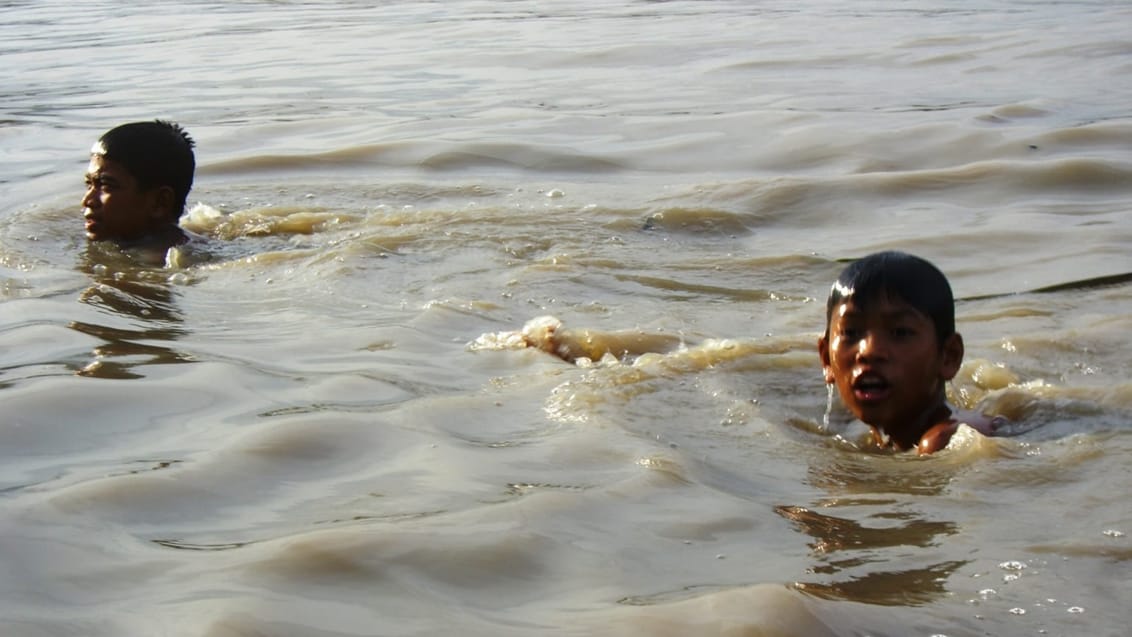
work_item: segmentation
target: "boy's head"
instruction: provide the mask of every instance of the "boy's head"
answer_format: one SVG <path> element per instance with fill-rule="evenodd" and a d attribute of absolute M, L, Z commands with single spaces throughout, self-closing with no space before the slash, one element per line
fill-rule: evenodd
<path fill-rule="evenodd" d="M 87 191 L 82 202 L 87 223 L 87 236 L 93 240 L 108 239 L 122 241 L 136 240 L 176 224 L 183 212 L 195 171 L 194 140 L 176 123 L 157 120 L 150 122 L 138 122 L 121 125 L 105 133 L 92 147 L 90 164 L 86 175 Z"/>
<path fill-rule="evenodd" d="M 936 338 L 940 345 L 955 331 L 954 300 L 951 288 L 945 275 L 931 263 L 919 257 L 897 251 L 884 251 L 867 256 L 853 262 L 843 270 L 831 289 L 826 308 L 826 335 L 828 339 L 830 322 L 836 308 L 851 298 L 860 309 L 865 310 L 871 304 L 883 299 L 902 301 L 931 320 L 934 325 Z"/>
<path fill-rule="evenodd" d="M 843 403 L 860 420 L 885 433 L 901 448 L 915 447 L 934 413 L 944 407 L 944 385 L 957 373 L 963 357 L 963 340 L 955 331 L 953 294 L 946 278 L 935 266 L 920 258 L 900 252 L 882 252 L 859 259 L 844 269 L 831 289 L 827 305 L 825 334 L 819 339 L 818 346 L 826 382 L 837 387 Z"/>

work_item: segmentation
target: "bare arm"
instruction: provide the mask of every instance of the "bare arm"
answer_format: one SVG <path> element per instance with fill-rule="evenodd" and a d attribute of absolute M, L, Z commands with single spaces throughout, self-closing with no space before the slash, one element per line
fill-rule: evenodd
<path fill-rule="evenodd" d="M 985 436 L 1010 436 L 1022 432 L 1015 429 L 1014 423 L 1004 416 L 997 416 L 991 417 L 976 411 L 955 411 L 953 418 L 959 423 L 966 424 Z"/>

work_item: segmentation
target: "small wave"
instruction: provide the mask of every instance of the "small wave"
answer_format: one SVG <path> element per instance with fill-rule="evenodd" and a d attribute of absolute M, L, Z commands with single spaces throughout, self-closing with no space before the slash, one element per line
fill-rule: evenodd
<path fill-rule="evenodd" d="M 358 168 L 378 166 L 431 169 L 438 171 L 460 171 L 488 168 L 510 168 L 553 172 L 586 173 L 623 171 L 625 167 L 618 161 L 579 151 L 514 143 L 488 143 L 442 144 L 427 142 L 398 142 L 355 146 L 315 153 L 257 155 L 213 162 L 197 171 L 203 175 L 236 175 L 280 171 L 324 171 L 328 169 Z"/>

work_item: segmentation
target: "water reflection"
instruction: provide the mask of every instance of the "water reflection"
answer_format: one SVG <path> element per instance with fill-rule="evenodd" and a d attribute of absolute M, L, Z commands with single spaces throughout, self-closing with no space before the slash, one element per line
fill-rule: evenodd
<path fill-rule="evenodd" d="M 813 539 L 807 543 L 813 563 L 807 571 L 819 577 L 816 581 L 794 583 L 797 589 L 820 598 L 846 600 L 879 605 L 921 605 L 947 595 L 946 582 L 966 561 L 952 560 L 932 561 L 932 549 L 960 531 L 958 524 L 948 520 L 928 519 L 916 504 L 921 498 L 941 493 L 949 482 L 953 469 L 938 462 L 924 462 L 913 456 L 876 452 L 837 450 L 809 468 L 807 482 L 828 494 L 808 505 L 778 505 L 774 511 Z M 875 566 L 884 564 L 889 567 L 878 571 Z M 909 568 L 890 568 L 905 565 Z"/>
<path fill-rule="evenodd" d="M 100 244 L 89 244 L 80 259 L 79 268 L 92 278 L 93 284 L 80 294 L 79 301 L 110 313 L 108 324 L 74 321 L 69 323 L 69 328 L 105 341 L 92 350 L 93 360 L 75 371 L 77 375 L 114 379 L 141 378 L 136 368 L 145 365 L 191 362 L 191 356 L 168 345 L 184 335 L 183 318 L 164 272 L 144 269 L 129 260 L 128 256 Z M 126 324 L 112 325 L 119 322 L 117 318 L 137 319 Z"/>
<path fill-rule="evenodd" d="M 835 583 L 794 583 L 795 589 L 822 599 L 851 601 L 884 606 L 916 606 L 930 603 L 947 595 L 946 582 L 951 575 L 964 565 L 967 561 L 947 561 L 927 567 L 900 571 L 877 572 Z"/>
<path fill-rule="evenodd" d="M 843 574 L 840 578 L 828 581 L 794 583 L 797 589 L 821 598 L 845 600 L 881 605 L 916 605 L 930 602 L 946 594 L 945 581 L 966 562 L 949 560 L 927 566 L 900 570 L 870 571 L 870 565 L 900 563 L 888 549 L 907 547 L 923 549 L 936 545 L 941 537 L 957 534 L 959 528 L 953 522 L 923 520 L 916 513 L 893 510 L 891 501 L 852 501 L 868 510 L 881 503 L 882 509 L 865 515 L 875 526 L 850 518 L 825 514 L 806 507 L 784 505 L 775 507 L 777 513 L 790 521 L 800 530 L 814 538 L 808 545 L 817 563 L 808 570 L 814 574 L 831 575 Z M 831 506 L 845 506 L 844 501 Z"/>
<path fill-rule="evenodd" d="M 845 550 L 865 550 L 898 546 L 928 547 L 936 543 L 936 538 L 942 535 L 951 535 L 957 532 L 956 524 L 949 522 L 936 522 L 917 519 L 909 512 L 874 513 L 869 517 L 887 520 L 900 520 L 905 523 L 894 526 L 868 527 L 855 520 L 823 514 L 807 508 L 796 506 L 783 505 L 775 508 L 778 514 L 793 522 L 796 527 L 815 538 L 809 545 L 815 555 L 822 556 Z M 838 561 L 829 560 L 826 567 L 815 567 L 815 572 L 835 572 L 847 566 L 856 566 L 870 561 L 865 559 L 847 559 Z"/>

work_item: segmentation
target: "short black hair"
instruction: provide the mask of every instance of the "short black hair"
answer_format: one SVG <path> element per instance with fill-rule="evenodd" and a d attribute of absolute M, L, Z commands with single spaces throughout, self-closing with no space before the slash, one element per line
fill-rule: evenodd
<path fill-rule="evenodd" d="M 192 186 L 195 168 L 194 141 L 180 125 L 169 121 L 155 120 L 120 125 L 106 132 L 92 148 L 92 154 L 101 155 L 124 166 L 137 181 L 140 188 L 146 190 L 160 186 L 170 186 L 173 190 L 178 204 L 176 208 L 178 218 L 183 213 L 189 192 Z"/>
<path fill-rule="evenodd" d="M 853 262 L 842 271 L 831 289 L 827 303 L 826 322 L 826 334 L 827 338 L 833 311 L 836 307 L 850 298 L 861 308 L 883 297 L 900 300 L 907 303 L 933 321 L 938 342 L 942 345 L 955 331 L 954 300 L 950 285 L 945 275 L 935 266 L 922 258 L 899 251 L 885 251 L 869 255 Z"/>

